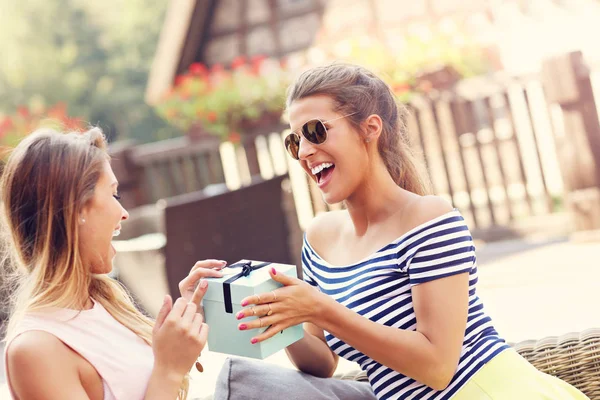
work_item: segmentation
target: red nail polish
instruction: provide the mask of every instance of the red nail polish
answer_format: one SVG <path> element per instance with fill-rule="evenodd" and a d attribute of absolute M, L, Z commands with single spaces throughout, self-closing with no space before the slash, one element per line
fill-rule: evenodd
<path fill-rule="evenodd" d="M 237 314 L 236 318 L 239 320 L 243 318 L 244 316 L 245 315 L 241 312 Z"/>
<path fill-rule="evenodd" d="M 247 325 L 245 324 L 240 324 L 239 326 L 239 330 L 245 330 L 247 329 Z"/>
<path fill-rule="evenodd" d="M 274 276 L 275 274 L 276 276 L 277 272 L 275 268 L 271 268 L 271 271 Z"/>
<path fill-rule="evenodd" d="M 244 307 L 248 305 L 248 301 L 247 300 L 243 300 L 245 301 L 242 301 L 241 306 L 242 306 Z"/>
<path fill-rule="evenodd" d="M 255 344 L 259 341 L 255 338 L 253 338 L 251 341 L 252 344 Z"/>

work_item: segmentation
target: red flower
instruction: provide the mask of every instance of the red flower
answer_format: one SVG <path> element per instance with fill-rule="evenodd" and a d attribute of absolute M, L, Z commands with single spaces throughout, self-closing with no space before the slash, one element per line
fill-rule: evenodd
<path fill-rule="evenodd" d="M 224 71 L 224 68 L 222 64 L 218 63 L 217 63 L 212 66 L 211 71 L 213 73 L 219 73 Z"/>
<path fill-rule="evenodd" d="M 242 55 L 235 58 L 234 59 L 231 64 L 231 68 L 234 69 L 236 69 L 246 64 L 246 57 Z"/>
<path fill-rule="evenodd" d="M 78 118 L 72 118 L 66 117 L 63 121 L 63 123 L 66 129 L 71 130 L 76 130 L 81 128 L 83 124 L 82 120 Z"/>
<path fill-rule="evenodd" d="M 207 114 L 207 120 L 214 123 L 215 122 L 218 120 L 218 116 L 216 112 L 212 111 L 209 111 Z"/>
<path fill-rule="evenodd" d="M 27 107 L 23 106 L 19 106 L 17 109 L 17 113 L 23 118 L 25 119 L 29 117 L 29 111 Z"/>
<path fill-rule="evenodd" d="M 180 75 L 175 78 L 175 87 L 177 87 L 183 85 L 188 80 L 189 76 L 190 75 Z"/>
<path fill-rule="evenodd" d="M 66 104 L 61 102 L 59 102 L 49 109 L 47 113 L 50 118 L 57 119 L 62 121 L 63 120 L 67 117 Z"/>
<path fill-rule="evenodd" d="M 14 128 L 14 124 L 11 118 L 7 117 L 0 123 L 0 132 L 4 133 Z"/>
<path fill-rule="evenodd" d="M 406 83 L 396 83 L 398 84 L 394 84 L 392 87 L 393 92 L 399 94 L 399 93 L 403 93 L 410 90 L 410 85 Z"/>
<path fill-rule="evenodd" d="M 186 100 L 190 99 L 191 95 L 190 91 L 186 89 L 185 89 L 181 91 L 180 96 L 181 99 Z"/>
<path fill-rule="evenodd" d="M 241 142 L 241 135 L 237 132 L 230 132 L 228 138 L 229 141 L 234 144 L 240 144 Z"/>
<path fill-rule="evenodd" d="M 252 72 L 254 75 L 258 75 L 260 73 L 260 69 L 262 65 L 266 58 L 265 56 L 254 56 L 251 60 L 251 68 Z"/>
<path fill-rule="evenodd" d="M 190 65 L 189 70 L 192 75 L 196 75 L 197 76 L 202 75 L 206 75 L 208 72 L 208 70 L 204 64 L 200 63 L 194 63 Z"/>

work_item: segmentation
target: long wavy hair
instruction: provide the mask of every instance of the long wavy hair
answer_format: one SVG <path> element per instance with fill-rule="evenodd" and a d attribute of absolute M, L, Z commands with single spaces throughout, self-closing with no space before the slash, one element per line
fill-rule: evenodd
<path fill-rule="evenodd" d="M 52 130 L 39 130 L 26 137 L 11 153 L 5 165 L 0 182 L 0 188 L 5 256 L 3 261 L 4 279 L 10 293 L 10 315 L 6 337 L 10 338 L 25 314 L 51 307 L 66 308 L 78 308 L 90 297 L 97 301 L 119 322 L 144 340 L 148 345 L 152 345 L 152 330 L 154 322 L 136 308 L 130 296 L 122 285 L 108 276 L 92 273 L 89 266 L 82 261 L 80 250 L 79 216 L 84 206 L 93 196 L 96 185 L 102 173 L 104 163 L 109 159 L 105 137 L 99 128 L 93 128 L 85 132 L 62 133 Z M 178 395 L 182 399 L 187 397 L 188 381 L 186 376 Z"/>

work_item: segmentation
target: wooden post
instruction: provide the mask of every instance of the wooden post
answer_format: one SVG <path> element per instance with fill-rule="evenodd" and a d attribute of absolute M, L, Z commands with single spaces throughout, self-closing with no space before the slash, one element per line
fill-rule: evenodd
<path fill-rule="evenodd" d="M 600 126 L 594 98 L 589 69 L 585 63 L 581 52 L 577 51 L 545 60 L 542 69 L 542 80 L 549 103 L 557 103 L 562 110 L 564 123 L 563 133 L 556 136 L 556 146 L 566 190 L 566 201 L 568 209 L 572 214 L 576 230 L 591 230 L 600 229 Z"/>

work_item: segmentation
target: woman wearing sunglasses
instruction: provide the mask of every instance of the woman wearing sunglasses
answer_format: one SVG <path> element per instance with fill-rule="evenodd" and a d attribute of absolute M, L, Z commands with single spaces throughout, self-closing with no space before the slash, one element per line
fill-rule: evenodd
<path fill-rule="evenodd" d="M 461 214 L 443 199 L 429 195 L 425 178 L 419 172 L 406 140 L 406 108 L 398 106 L 390 89 L 382 80 L 359 66 L 336 64 L 309 70 L 302 74 L 289 90 L 287 102 L 292 131 L 285 140 L 286 149 L 318 186 L 327 204 L 344 202 L 345 210 L 325 213 L 316 217 L 306 232 L 302 253 L 302 259 L 305 282 L 271 272 L 272 278 L 285 286 L 279 289 L 243 300 L 238 319 L 255 316 L 261 317 L 240 323 L 239 330 L 270 327 L 255 337 L 253 343 L 261 342 L 292 325 L 304 323 L 306 336 L 286 349 L 290 359 L 301 371 L 328 378 L 336 371 L 339 356 L 358 363 L 367 374 L 374 393 L 380 399 L 586 399 L 585 395 L 562 381 L 538 371 L 506 344 L 496 331 L 476 292 L 477 270 L 473 240 Z"/>

